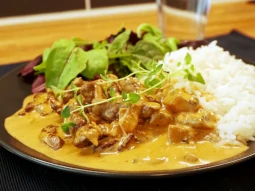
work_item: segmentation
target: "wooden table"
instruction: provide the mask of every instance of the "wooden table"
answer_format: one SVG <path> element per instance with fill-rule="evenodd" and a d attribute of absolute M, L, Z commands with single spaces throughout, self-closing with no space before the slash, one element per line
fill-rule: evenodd
<path fill-rule="evenodd" d="M 157 13 L 154 11 L 147 11 L 147 12 L 127 14 L 124 13 L 119 15 L 87 18 L 59 21 L 51 21 L 40 23 L 34 23 L 11 26 L 0 27 L 0 64 L 6 64 L 29 60 L 42 53 L 45 48 L 50 46 L 56 40 L 63 38 L 70 38 L 77 36 L 87 39 L 99 40 L 106 37 L 111 33 L 117 32 L 121 25 L 124 24 L 128 28 L 135 30 L 138 25 L 145 22 L 155 25 L 157 25 Z M 255 3 L 250 3 L 241 1 L 239 2 L 213 3 L 209 14 L 208 23 L 206 27 L 206 37 L 209 37 L 227 33 L 234 29 L 238 30 L 245 34 L 255 38 Z"/>

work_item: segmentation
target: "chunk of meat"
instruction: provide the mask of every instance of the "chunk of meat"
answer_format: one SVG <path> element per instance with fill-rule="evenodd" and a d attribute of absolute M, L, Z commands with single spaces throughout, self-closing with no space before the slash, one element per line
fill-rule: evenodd
<path fill-rule="evenodd" d="M 118 151 L 123 151 L 124 149 L 134 136 L 132 135 L 134 134 L 128 134 L 124 136 L 123 136 L 119 142 L 118 149 Z"/>
<path fill-rule="evenodd" d="M 94 97 L 95 97 L 95 92 L 94 94 L 95 89 L 94 87 L 94 83 L 91 82 L 87 82 L 85 83 L 81 86 L 80 93 L 83 97 L 84 98 L 85 104 L 87 104 L 91 103 Z"/>
<path fill-rule="evenodd" d="M 163 95 L 162 91 L 158 91 L 160 90 L 157 91 L 153 94 L 146 94 L 145 96 L 150 102 L 154 102 L 161 103 L 161 100 Z"/>
<path fill-rule="evenodd" d="M 79 112 L 74 112 L 76 113 L 72 113 L 70 116 L 70 121 L 71 121 L 76 124 L 77 129 L 78 128 L 85 125 L 87 123 L 85 118 L 82 116 L 81 116 Z"/>
<path fill-rule="evenodd" d="M 133 132 L 135 140 L 140 143 L 146 142 L 148 139 L 148 133 L 147 132 L 135 129 L 134 134 Z"/>
<path fill-rule="evenodd" d="M 153 113 L 151 116 L 149 123 L 152 126 L 158 126 L 156 127 L 163 126 L 167 126 L 175 121 L 174 120 L 174 119 L 171 113 L 170 113 L 166 110 L 164 109 L 162 109 L 158 111 Z"/>
<path fill-rule="evenodd" d="M 94 124 L 86 124 L 86 125 L 79 128 L 78 129 L 75 134 L 75 137 L 73 143 L 76 147 L 80 148 L 91 145 L 91 143 L 96 146 L 98 145 L 98 140 L 100 135 L 100 131 L 99 133 L 98 128 L 96 129 Z"/>
<path fill-rule="evenodd" d="M 135 105 L 132 105 L 128 108 L 121 108 L 119 111 L 119 124 L 122 129 L 127 133 L 132 133 L 137 126 L 138 125 L 139 117 L 139 116 L 141 112 L 141 106 L 139 105 L 133 104 Z"/>
<path fill-rule="evenodd" d="M 120 105 L 120 104 L 113 102 L 106 102 L 108 103 L 99 104 L 92 107 L 92 113 L 101 118 L 109 122 L 111 122 L 115 120 L 118 116 Z M 102 101 L 105 99 L 93 99 L 93 101 L 92 103 L 100 101 Z"/>
<path fill-rule="evenodd" d="M 34 102 L 39 104 L 42 103 L 46 103 L 48 99 L 48 97 L 46 93 L 36 93 L 33 98 L 33 100 Z"/>
<path fill-rule="evenodd" d="M 132 134 L 126 134 L 128 135 L 121 137 L 123 138 L 114 138 L 106 137 L 104 138 L 99 141 L 99 144 L 96 148 L 95 146 L 95 151 L 98 152 L 102 153 L 103 152 L 120 152 L 124 150 L 127 146 L 130 141 L 132 140 L 133 136 Z"/>
<path fill-rule="evenodd" d="M 108 132 L 108 136 L 116 137 L 120 136 L 122 132 L 121 133 L 121 129 L 119 123 L 119 121 L 117 120 L 113 120 L 115 121 L 111 122 Z"/>
<path fill-rule="evenodd" d="M 57 126 L 50 125 L 42 129 L 41 134 L 40 132 L 39 138 L 42 142 L 55 150 L 57 150 L 61 148 L 63 146 L 64 142 L 62 138 L 60 136 L 56 135 L 57 131 Z"/>
<path fill-rule="evenodd" d="M 192 128 L 199 129 L 214 129 L 217 122 L 217 117 L 211 112 L 209 112 L 203 109 L 199 109 L 198 112 L 194 113 L 182 113 L 177 116 L 176 121 L 178 123 L 191 126 Z"/>
<path fill-rule="evenodd" d="M 52 108 L 49 106 L 47 98 L 47 94 L 43 93 L 38 93 L 34 95 L 33 100 L 32 102 L 27 103 L 27 104 L 24 109 L 19 115 L 21 114 L 25 115 L 25 114 L 33 111 L 37 111 L 39 113 L 43 116 L 44 116 L 52 112 Z"/>
<path fill-rule="evenodd" d="M 142 118 L 146 118 L 144 119 L 150 118 L 153 113 L 161 108 L 161 105 L 159 103 L 153 102 L 144 102 L 142 105 L 141 115 L 139 116 Z"/>
<path fill-rule="evenodd" d="M 95 87 L 94 94 L 94 98 L 97 99 L 106 99 L 107 97 L 105 94 L 105 93 L 101 85 L 99 84 L 95 84 L 94 89 Z"/>
<path fill-rule="evenodd" d="M 171 143 L 176 143 L 187 142 L 195 136 L 195 132 L 192 128 L 188 126 L 178 125 L 169 125 L 168 128 L 168 141 Z"/>
<path fill-rule="evenodd" d="M 190 153 L 186 153 L 183 157 L 183 159 L 182 160 L 186 162 L 191 163 L 191 164 L 194 163 L 198 162 L 199 160 L 195 155 Z"/>
<path fill-rule="evenodd" d="M 34 110 L 35 104 L 34 102 L 29 102 L 25 107 L 24 111 L 26 112 L 30 112 Z"/>
<path fill-rule="evenodd" d="M 110 137 L 105 137 L 99 140 L 99 145 L 96 147 L 94 147 L 94 151 L 97 152 L 101 153 L 104 152 L 115 152 L 117 151 L 119 139 Z"/>
<path fill-rule="evenodd" d="M 118 113 L 120 108 L 120 104 L 112 102 L 108 103 L 107 104 L 104 110 L 103 110 L 101 115 L 103 119 L 104 119 L 108 121 L 112 121 L 114 120 L 118 117 Z"/>
<path fill-rule="evenodd" d="M 122 80 L 118 82 L 120 92 L 121 91 L 125 91 L 126 93 L 135 92 L 140 87 L 138 81 L 134 78 L 128 78 L 124 80 Z"/>
<path fill-rule="evenodd" d="M 78 87 L 80 87 L 84 84 L 85 80 L 84 82 L 81 77 L 77 77 L 79 78 L 75 78 L 73 81 L 73 84 Z"/>
<path fill-rule="evenodd" d="M 47 126 L 44 128 L 43 128 L 41 132 L 55 134 L 57 131 L 57 126 L 53 125 L 49 125 Z"/>
<path fill-rule="evenodd" d="M 191 142 L 195 142 L 208 139 L 208 136 L 212 136 L 210 135 L 213 134 L 213 130 L 197 129 L 195 129 L 189 126 L 177 124 L 178 125 L 169 125 L 168 128 L 168 138 L 169 142 L 174 143 L 178 143 L 185 142 L 189 143 Z"/>
<path fill-rule="evenodd" d="M 48 99 L 50 102 L 51 107 L 55 112 L 60 114 L 61 110 L 62 110 L 63 104 L 61 101 L 58 101 L 53 92 L 48 92 Z"/>
<path fill-rule="evenodd" d="M 101 115 L 103 111 L 107 106 L 107 103 L 101 103 L 103 104 L 98 104 L 92 107 L 92 113 L 97 116 L 100 117 L 101 117 Z M 104 99 L 96 98 L 92 100 L 92 103 L 96 103 L 106 100 Z"/>
<path fill-rule="evenodd" d="M 68 91 L 70 92 L 64 92 L 62 97 L 63 101 L 64 104 L 68 103 L 68 101 L 74 97 L 74 92 L 72 91 Z"/>
<path fill-rule="evenodd" d="M 44 103 L 40 104 L 39 104 L 34 107 L 34 110 L 41 114 L 43 116 L 50 114 L 52 112 L 52 108 L 48 105 L 50 104 Z"/>
<path fill-rule="evenodd" d="M 102 135 L 103 136 L 114 137 L 118 137 L 118 135 L 121 135 L 121 132 L 119 124 L 117 120 L 114 121 L 109 124 L 110 123 L 98 124 L 99 129 L 100 128 Z"/>
<path fill-rule="evenodd" d="M 177 90 L 169 93 L 165 96 L 163 100 L 163 104 L 167 107 L 168 110 L 174 113 L 183 112 L 196 112 L 200 107 L 199 100 L 195 97 L 183 91 L 181 91 Z"/>

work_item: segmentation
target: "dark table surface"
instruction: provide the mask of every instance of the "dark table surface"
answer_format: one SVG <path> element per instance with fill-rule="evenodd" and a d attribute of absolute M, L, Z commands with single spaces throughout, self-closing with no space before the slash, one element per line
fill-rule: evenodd
<path fill-rule="evenodd" d="M 191 190 L 200 191 L 255 191 L 255 181 L 254 177 L 255 171 L 255 159 L 251 159 L 242 163 L 221 169 L 192 175 L 166 178 L 142 179 L 107 178 L 95 177 L 75 174 L 53 169 L 30 162 L 11 153 L 0 147 L 0 191 L 17 191 L 21 190 L 32 191 L 76 191 L 83 190 L 87 191 L 106 190 L 120 191 L 141 190 L 150 191 L 154 190 L 159 191 L 171 190 L 175 191 Z M 233 54 L 249 63 L 255 63 L 255 40 L 242 35 L 236 31 L 234 31 L 228 35 L 212 38 L 218 40 L 218 44 L 228 50 Z M 16 67 L 20 64 L 0 66 L 0 77 Z M 1 128 L 3 128 L 3 124 L 1 124 Z"/>

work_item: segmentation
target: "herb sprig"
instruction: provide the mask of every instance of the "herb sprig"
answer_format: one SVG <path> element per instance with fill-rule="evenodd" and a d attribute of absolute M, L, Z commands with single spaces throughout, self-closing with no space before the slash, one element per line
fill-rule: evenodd
<path fill-rule="evenodd" d="M 61 113 L 61 117 L 65 119 L 62 128 L 64 132 L 67 132 L 68 127 L 74 126 L 73 122 L 67 122 L 66 120 L 71 114 L 76 112 L 80 112 L 82 116 L 86 119 L 87 123 L 91 123 L 89 119 L 85 112 L 84 112 L 86 108 L 101 104 L 107 103 L 113 101 L 119 100 L 124 103 L 129 104 L 134 104 L 138 102 L 143 94 L 148 93 L 152 93 L 152 91 L 158 88 L 161 88 L 164 83 L 170 80 L 173 76 L 180 75 L 185 79 L 203 84 L 206 84 L 201 74 L 195 72 L 195 68 L 192 63 L 192 59 L 189 53 L 185 56 L 184 63 L 178 63 L 178 67 L 182 67 L 182 71 L 168 72 L 163 71 L 163 64 L 159 64 L 155 66 L 152 71 L 146 70 L 137 71 L 132 73 L 125 77 L 117 79 L 110 79 L 105 75 L 101 75 L 102 80 L 95 82 L 98 84 L 104 84 L 117 82 L 125 80 L 131 76 L 143 74 L 143 77 L 139 79 L 142 80 L 144 84 L 144 89 L 138 92 L 133 92 L 127 93 L 123 90 L 120 95 L 115 96 L 114 88 L 109 88 L 109 98 L 94 103 L 83 105 L 81 95 L 77 95 L 77 93 L 80 88 L 75 86 L 73 83 L 71 85 L 72 89 L 65 90 L 61 90 L 55 87 L 52 87 L 56 94 L 61 95 L 66 92 L 70 92 L 70 91 L 74 92 L 74 98 L 79 105 L 77 106 L 71 111 L 69 106 L 65 106 Z"/>
<path fill-rule="evenodd" d="M 152 70 L 159 60 L 163 59 L 165 53 L 176 50 L 179 41 L 173 38 L 164 39 L 161 31 L 157 28 L 146 23 L 145 23 L 138 26 L 136 34 L 129 30 L 122 28 L 112 41 L 100 41 L 91 42 L 80 38 L 64 39 L 57 41 L 49 48 L 45 49 L 43 55 L 43 59 L 41 64 L 34 67 L 36 74 L 44 74 L 46 79 L 46 84 L 47 88 L 54 86 L 59 89 L 64 90 L 74 78 L 80 75 L 88 79 L 93 79 L 96 74 L 104 74 L 104 72 L 108 70 L 111 64 L 120 77 L 124 77 L 130 73 L 140 71 L 143 69 Z M 88 50 L 83 48 L 85 46 L 93 47 Z M 136 39 L 133 42 L 134 34 Z"/>
<path fill-rule="evenodd" d="M 76 105 L 71 109 L 67 104 L 61 112 L 61 116 L 64 120 L 62 128 L 65 133 L 69 133 L 69 128 L 77 125 L 70 120 L 71 113 L 79 112 L 85 119 L 90 124 L 89 116 L 85 112 L 87 108 L 104 103 L 115 101 L 120 101 L 126 104 L 135 104 L 141 99 L 141 95 L 147 93 L 151 93 L 156 89 L 161 87 L 174 76 L 181 76 L 186 79 L 204 84 L 205 82 L 201 74 L 196 72 L 191 57 L 188 53 L 183 62 L 178 64 L 180 69 L 171 73 L 163 70 L 163 65 L 157 62 L 163 59 L 164 55 L 168 52 L 174 51 L 178 49 L 179 40 L 172 38 L 164 38 L 162 32 L 157 28 L 146 23 L 137 27 L 136 34 L 129 30 L 122 28 L 112 41 L 105 40 L 101 41 L 90 42 L 76 37 L 70 40 L 66 39 L 62 39 L 54 43 L 51 48 L 47 48 L 43 54 L 42 63 L 33 68 L 37 74 L 44 74 L 46 78 L 46 86 L 54 91 L 57 97 L 62 97 L 64 93 L 73 92 Z M 87 79 L 93 79 L 98 73 L 103 79 L 97 82 L 99 85 L 115 83 L 126 79 L 133 76 L 137 78 L 144 84 L 144 88 L 137 92 L 128 92 L 122 91 L 121 94 L 115 92 L 111 86 L 107 86 L 108 98 L 94 103 L 84 105 L 82 101 L 82 96 L 78 93 L 80 89 L 72 83 L 73 79 L 80 75 Z M 111 65 L 120 78 L 118 79 L 109 79 L 107 76 Z M 88 46 L 93 48 L 87 49 L 83 46 Z M 135 35 L 136 40 L 132 41 Z M 65 88 L 70 85 L 70 89 Z"/>

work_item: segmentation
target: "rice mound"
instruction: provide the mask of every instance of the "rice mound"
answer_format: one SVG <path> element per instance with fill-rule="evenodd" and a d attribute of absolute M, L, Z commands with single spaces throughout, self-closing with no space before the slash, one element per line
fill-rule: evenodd
<path fill-rule="evenodd" d="M 251 65 L 246 64 L 241 60 L 236 58 L 222 48 L 218 46 L 216 41 L 212 41 L 208 46 L 203 46 L 195 50 L 190 47 L 186 47 L 165 55 L 164 60 L 160 62 L 163 63 L 163 69 L 166 71 L 172 72 L 178 69 L 178 62 L 182 62 L 188 52 L 192 58 L 192 63 L 195 67 L 196 71 L 201 73 L 205 81 L 205 85 L 200 84 L 195 82 L 191 82 L 181 77 L 177 77 L 177 82 L 174 86 L 174 88 L 183 88 L 188 92 L 195 94 L 204 108 L 213 111 L 218 115 L 219 119 L 217 126 L 218 133 L 224 143 L 238 144 L 239 142 L 254 141 L 255 131 L 255 67 Z"/>

